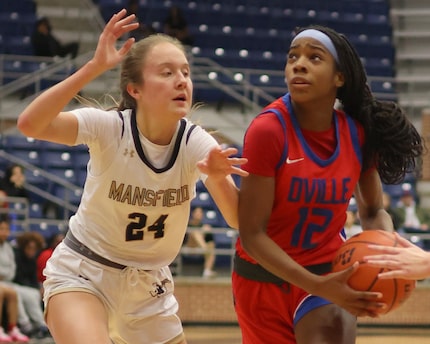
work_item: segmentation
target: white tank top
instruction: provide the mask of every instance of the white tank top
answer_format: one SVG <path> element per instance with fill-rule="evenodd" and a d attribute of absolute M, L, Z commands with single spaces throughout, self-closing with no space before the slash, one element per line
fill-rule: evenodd
<path fill-rule="evenodd" d="M 90 159 L 86 181 L 80 205 L 76 213 L 70 220 L 70 229 L 76 238 L 98 254 L 115 262 L 148 270 L 160 268 L 171 263 L 180 250 L 189 220 L 190 203 L 195 194 L 195 184 L 201 175 L 196 165 L 197 161 L 203 159 L 209 150 L 217 145 L 216 140 L 202 128 L 185 119 L 180 120 L 176 133 L 169 146 L 157 146 L 169 150 L 162 167 L 159 162 L 154 164 L 150 156 L 156 147 L 143 147 L 143 141 L 139 136 L 134 113 L 128 110 L 119 113 L 114 111 L 108 112 L 86 108 L 74 111 L 79 121 L 78 143 L 87 143 L 90 149 Z M 105 168 L 94 175 L 91 169 L 92 161 L 97 159 L 93 154 L 109 157 L 110 161 L 104 163 Z M 103 151 L 101 142 L 113 142 Z"/>

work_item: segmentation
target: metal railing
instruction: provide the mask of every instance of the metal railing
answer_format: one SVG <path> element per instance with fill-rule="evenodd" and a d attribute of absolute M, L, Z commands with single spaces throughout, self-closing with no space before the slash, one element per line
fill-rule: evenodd
<path fill-rule="evenodd" d="M 235 253 L 235 244 L 239 233 L 236 229 L 229 228 L 211 227 L 209 232 L 213 234 L 223 234 L 229 239 L 229 243 L 228 247 L 220 248 L 222 247 L 216 247 L 209 251 L 216 256 L 225 256 L 229 258 L 229 272 L 231 273 L 233 270 L 234 259 Z M 183 258 L 187 256 L 203 256 L 209 252 L 208 250 L 198 247 L 190 247 L 183 245 L 181 249 L 179 254 L 174 262 L 171 266 L 172 271 L 178 276 L 184 275 L 184 272 L 186 263 L 183 262 Z M 201 228 L 191 227 L 187 227 L 187 233 L 191 233 L 194 231 L 201 231 Z"/>

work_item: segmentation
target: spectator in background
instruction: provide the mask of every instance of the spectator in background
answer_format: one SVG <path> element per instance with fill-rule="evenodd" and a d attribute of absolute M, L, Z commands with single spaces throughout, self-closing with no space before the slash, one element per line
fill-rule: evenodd
<path fill-rule="evenodd" d="M 17 326 L 18 320 L 18 296 L 16 290 L 2 281 L 1 272 L 0 273 L 0 324 L 7 323 L 7 331 L 5 332 L 4 328 L 0 326 L 0 343 L 4 343 L 18 341 L 25 343 L 29 341 L 29 338 L 23 334 L 21 332 Z M 10 231 L 4 226 L 0 225 L 0 260 L 3 267 L 3 262 L 8 260 L 8 257 L 14 255 L 11 246 L 6 243 L 8 236 L 9 238 Z M 6 311 L 7 319 L 2 319 L 4 304 Z M 0 272 L 4 269 L 0 268 Z M 4 218 L 6 215 L 2 215 Z"/>
<path fill-rule="evenodd" d="M 391 217 L 393 221 L 394 229 L 397 231 L 401 226 L 399 217 L 395 209 L 392 205 L 392 201 L 391 196 L 387 192 L 383 192 L 382 198 L 383 200 L 383 206 L 384 208 Z"/>
<path fill-rule="evenodd" d="M 346 237 L 347 239 L 363 231 L 361 226 L 359 223 L 359 219 L 357 206 L 355 198 L 351 198 L 346 212 L 346 221 L 344 226 L 345 232 Z"/>
<path fill-rule="evenodd" d="M 177 6 L 172 5 L 170 8 L 167 16 L 164 21 L 164 33 L 176 38 L 184 44 L 189 46 L 193 44 L 193 39 L 189 33 L 187 20 L 185 18 L 181 9 Z"/>
<path fill-rule="evenodd" d="M 8 207 L 8 202 L 6 201 L 6 197 L 8 197 L 6 192 L 5 191 L 1 189 L 2 187 L 0 183 L 0 210 L 2 208 L 7 209 Z"/>
<path fill-rule="evenodd" d="M 27 343 L 29 340 L 29 338 L 21 333 L 17 327 L 18 307 L 18 299 L 17 292 L 11 287 L 4 284 L 0 283 L 0 343 L 11 343 L 14 341 L 18 341 L 22 343 Z M 7 324 L 7 334 L 3 327 L 1 326 L 4 322 L 2 317 L 3 313 L 3 307 L 5 306 L 7 318 L 6 322 Z"/>
<path fill-rule="evenodd" d="M 414 231 L 428 231 L 430 222 L 430 215 L 428 210 L 422 208 L 417 205 L 415 201 L 414 194 L 409 184 L 406 184 L 401 197 L 399 206 L 395 210 L 399 220 L 401 228 L 407 232 Z"/>
<path fill-rule="evenodd" d="M 28 198 L 29 196 L 27 191 L 24 187 L 25 181 L 26 181 L 23 167 L 17 164 L 12 164 L 6 168 L 5 174 L 3 179 L 1 183 L 1 189 L 5 192 L 8 197 L 19 197 Z"/>
<path fill-rule="evenodd" d="M 130 32 L 129 37 L 133 37 L 137 41 L 138 41 L 152 34 L 158 33 L 157 32 L 153 26 L 144 23 L 139 16 L 139 0 L 129 0 L 128 3 L 127 8 L 127 12 L 130 16 L 130 14 L 134 14 L 136 17 L 137 22 L 139 22 L 139 26 L 137 29 Z"/>
<path fill-rule="evenodd" d="M 46 265 L 47 260 L 50 258 L 54 250 L 57 246 L 64 238 L 64 234 L 60 232 L 57 233 L 48 238 L 47 243 L 47 247 L 43 250 L 42 250 L 37 258 L 37 276 L 39 283 L 43 283 L 44 279 L 45 281 L 45 276 L 43 275 L 43 271 Z"/>
<path fill-rule="evenodd" d="M 43 338 L 50 335 L 45 322 L 42 310 L 40 290 L 26 286 L 20 285 L 14 282 L 16 271 L 16 263 L 14 250 L 7 239 L 10 235 L 10 231 L 9 220 L 7 216 L 2 216 L 0 219 L 0 279 L 2 283 L 13 288 L 18 293 L 18 323 L 22 331 L 31 336 L 37 338 Z"/>
<path fill-rule="evenodd" d="M 18 164 L 12 164 L 7 167 L 3 178 L 1 181 L 0 187 L 1 191 L 5 193 L 7 197 L 13 197 L 29 199 L 29 195 L 27 191 L 24 187 L 25 181 L 26 181 L 23 167 Z M 24 216 L 23 214 L 20 214 L 12 209 L 18 210 L 23 208 L 23 204 L 19 202 L 10 202 L 14 203 L 13 206 L 9 206 L 9 202 L 3 202 L 2 207 L 11 209 L 8 212 L 11 221 L 12 231 L 14 231 L 18 228 L 16 227 L 17 223 L 16 220 L 23 220 Z"/>
<path fill-rule="evenodd" d="M 57 56 L 64 57 L 68 55 L 72 58 L 76 58 L 79 48 L 79 42 L 72 42 L 64 44 L 57 39 L 52 33 L 52 27 L 50 22 L 47 17 L 43 17 L 36 21 L 35 29 L 32 35 L 31 40 L 35 56 L 43 56 L 52 57 Z"/>
<path fill-rule="evenodd" d="M 201 248 L 204 252 L 204 265 L 203 276 L 204 278 L 215 277 L 217 273 L 213 270 L 215 263 L 216 258 L 214 250 L 215 250 L 215 244 L 213 235 L 211 231 L 211 225 L 203 223 L 204 214 L 204 210 L 200 207 L 196 207 L 192 210 L 188 226 L 192 230 L 187 232 L 184 244 L 187 247 L 196 248 Z"/>
<path fill-rule="evenodd" d="M 136 18 L 137 20 L 139 17 L 139 0 L 129 0 L 127 4 L 127 11 L 128 15 L 133 14 L 137 17 Z"/>
<path fill-rule="evenodd" d="M 40 284 L 37 275 L 37 256 L 45 246 L 45 241 L 42 235 L 37 232 L 32 231 L 30 232 L 25 232 L 19 235 L 16 240 L 17 245 L 15 251 L 16 273 L 13 281 L 19 285 L 26 286 L 40 290 Z"/>

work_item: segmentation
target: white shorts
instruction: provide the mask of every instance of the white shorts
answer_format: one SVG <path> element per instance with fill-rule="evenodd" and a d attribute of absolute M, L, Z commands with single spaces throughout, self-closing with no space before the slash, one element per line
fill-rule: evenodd
<path fill-rule="evenodd" d="M 91 293 L 99 297 L 104 304 L 108 312 L 110 335 L 114 344 L 130 343 L 137 344 L 180 343 L 184 338 L 182 324 L 177 314 L 178 304 L 173 294 L 174 288 L 174 283 L 169 267 L 164 267 L 159 270 L 147 271 L 129 267 L 122 270 L 103 265 L 83 256 L 61 243 L 48 261 L 44 272 L 46 279 L 44 283 L 44 301 L 46 310 L 50 296 L 69 291 L 83 291 Z"/>

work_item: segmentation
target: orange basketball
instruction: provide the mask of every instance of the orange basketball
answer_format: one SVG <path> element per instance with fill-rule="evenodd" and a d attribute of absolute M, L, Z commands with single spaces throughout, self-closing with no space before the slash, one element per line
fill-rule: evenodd
<path fill-rule="evenodd" d="M 388 306 L 378 313 L 385 314 L 395 309 L 399 306 L 410 296 L 416 285 L 415 281 L 395 278 L 382 280 L 378 278 L 378 274 L 386 269 L 374 267 L 370 266 L 361 259 L 365 256 L 379 253 L 367 247 L 370 244 L 374 244 L 390 246 L 394 246 L 398 245 L 396 236 L 392 233 L 381 230 L 367 230 L 355 235 L 344 242 L 337 252 L 333 261 L 332 271 L 335 272 L 343 270 L 347 268 L 357 261 L 360 263 L 359 267 L 348 281 L 349 286 L 355 290 L 381 292 L 384 297 L 380 301 Z"/>

